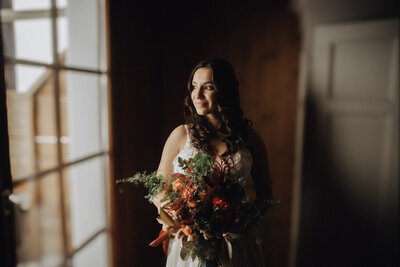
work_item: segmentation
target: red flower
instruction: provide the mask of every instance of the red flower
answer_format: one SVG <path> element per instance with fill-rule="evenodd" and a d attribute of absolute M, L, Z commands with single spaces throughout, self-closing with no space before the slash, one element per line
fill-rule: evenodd
<path fill-rule="evenodd" d="M 212 199 L 212 201 L 215 207 L 219 209 L 226 210 L 229 206 L 229 204 L 225 201 L 217 196 Z"/>

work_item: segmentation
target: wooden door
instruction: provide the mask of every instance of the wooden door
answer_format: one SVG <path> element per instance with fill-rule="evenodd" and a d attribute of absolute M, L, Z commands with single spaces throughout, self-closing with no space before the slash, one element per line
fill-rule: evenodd
<path fill-rule="evenodd" d="M 394 266 L 394 262 L 398 263 L 398 216 L 399 140 L 398 47 L 398 19 L 320 26 L 315 29 L 313 41 L 309 101 L 308 123 L 304 175 L 303 180 L 302 225 L 303 233 L 300 250 L 299 260 L 301 266 L 312 262 L 326 266 Z"/>

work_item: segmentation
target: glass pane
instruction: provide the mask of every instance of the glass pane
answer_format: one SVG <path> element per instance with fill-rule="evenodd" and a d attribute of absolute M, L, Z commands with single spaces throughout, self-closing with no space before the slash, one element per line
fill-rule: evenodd
<path fill-rule="evenodd" d="M 84 248 L 76 254 L 73 258 L 73 267 L 83 267 L 92 266 L 101 267 L 105 267 L 109 266 L 108 241 L 109 236 L 105 233 L 100 235 L 94 240 Z"/>
<path fill-rule="evenodd" d="M 13 196 L 20 204 L 15 206 L 15 210 L 18 266 L 55 266 L 60 263 L 63 257 L 62 219 L 59 189 L 59 176 L 55 172 L 44 177 L 37 181 L 25 183 L 14 188 Z"/>
<path fill-rule="evenodd" d="M 106 70 L 105 25 L 105 15 L 104 0 L 88 0 L 86 1 L 68 1 L 68 5 L 66 8 L 66 22 L 68 31 L 60 32 L 61 35 L 69 35 L 66 37 L 58 37 L 68 41 L 65 60 L 65 65 L 76 67 L 86 68 L 98 70 Z M 58 23 L 64 23 L 63 21 L 59 20 Z"/>
<path fill-rule="evenodd" d="M 57 0 L 56 3 L 57 8 L 65 8 L 67 5 L 67 0 Z"/>
<path fill-rule="evenodd" d="M 79 164 L 73 165 L 64 171 L 64 180 L 65 184 L 64 188 L 68 190 L 66 194 L 68 198 L 68 205 L 69 223 L 68 228 L 70 229 L 71 235 L 72 248 L 75 249 L 78 247 L 95 233 L 101 229 L 106 227 L 106 186 L 105 173 L 106 167 L 104 162 L 104 157 L 96 157 L 96 158 L 83 162 Z"/>
<path fill-rule="evenodd" d="M 102 134 L 105 127 L 104 122 L 105 121 L 104 114 L 107 114 L 107 105 L 104 104 L 104 99 L 106 96 L 106 85 L 102 82 L 104 79 L 101 75 L 70 71 L 62 71 L 61 76 L 62 86 L 65 90 L 62 95 L 63 103 L 65 106 L 65 112 L 62 113 L 62 132 L 68 137 L 63 154 L 65 161 L 71 161 L 103 150 L 105 147 L 102 143 Z"/>
<path fill-rule="evenodd" d="M 68 33 L 67 35 L 68 30 L 68 26 L 66 17 L 58 17 L 57 20 L 57 24 L 58 52 L 60 56 L 60 60 L 63 64 L 65 61 L 65 54 L 62 53 L 66 52 L 68 44 Z"/>
<path fill-rule="evenodd" d="M 17 11 L 29 10 L 48 9 L 50 8 L 50 0 L 33 0 L 35 1 L 29 0 L 12 0 L 12 8 Z"/>
<path fill-rule="evenodd" d="M 33 92 L 33 91 L 37 90 L 38 84 L 39 83 L 48 76 L 50 76 L 46 72 L 47 68 L 43 67 L 32 66 L 17 64 L 14 69 L 15 73 L 15 83 L 17 92 L 22 93 L 28 92 L 29 91 Z"/>
<path fill-rule="evenodd" d="M 18 20 L 14 22 L 15 55 L 7 55 L 11 57 L 14 56 L 19 59 L 24 59 L 42 62 L 47 63 L 53 63 L 52 52 L 52 45 L 51 22 L 50 18 L 42 18 L 40 19 L 34 19 Z"/>
<path fill-rule="evenodd" d="M 54 72 L 41 68 L 30 67 L 21 72 L 17 72 L 18 79 L 25 77 L 32 80 L 31 85 L 24 90 L 19 91 L 11 89 L 6 90 L 10 152 L 11 169 L 14 181 L 40 171 L 56 167 L 57 165 L 57 145 L 55 111 L 54 80 Z M 38 75 L 35 80 L 31 77 Z M 19 65 L 14 69 L 18 70 Z M 26 75 L 21 75 L 25 71 Z"/>

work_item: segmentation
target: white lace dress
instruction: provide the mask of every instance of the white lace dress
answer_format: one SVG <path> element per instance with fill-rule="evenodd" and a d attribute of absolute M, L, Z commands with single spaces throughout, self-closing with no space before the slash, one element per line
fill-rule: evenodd
<path fill-rule="evenodd" d="M 255 243 L 254 239 L 239 234 L 229 233 L 233 240 L 231 243 L 231 260 L 222 263 L 222 267 L 260 267 L 264 266 L 263 261 L 263 257 L 261 251 L 260 246 Z M 231 155 L 228 161 L 232 175 L 237 176 L 248 177 L 250 172 L 253 159 L 251 153 L 246 149 L 244 148 L 239 150 L 233 155 Z M 185 261 L 181 259 L 180 254 L 182 245 L 182 241 L 177 232 L 175 236 L 171 237 L 168 249 L 168 254 L 166 266 L 169 267 L 198 267 L 199 263 L 198 259 L 193 260 L 189 259 Z M 198 151 L 193 145 L 192 147 L 187 125 L 185 127 L 187 134 L 187 140 L 185 146 L 173 160 L 174 172 L 177 173 L 185 173 L 178 165 L 178 156 L 184 159 L 193 158 Z"/>

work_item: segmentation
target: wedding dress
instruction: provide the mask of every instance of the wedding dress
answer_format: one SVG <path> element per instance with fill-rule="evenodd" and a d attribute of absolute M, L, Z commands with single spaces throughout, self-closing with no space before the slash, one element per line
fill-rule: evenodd
<path fill-rule="evenodd" d="M 255 242 L 253 238 L 241 234 L 230 233 L 231 241 L 226 241 L 231 249 L 229 260 L 223 260 L 222 267 L 260 267 L 264 266 L 263 259 L 260 246 Z M 242 148 L 229 157 L 228 163 L 230 167 L 230 171 L 233 176 L 248 177 L 250 172 L 253 159 L 251 153 L 246 148 Z M 182 243 L 182 238 L 179 238 L 179 232 L 170 238 L 166 267 L 198 267 L 199 263 L 197 258 L 193 261 L 192 259 L 184 260 L 181 259 L 180 254 Z M 185 159 L 194 157 L 197 152 L 197 149 L 191 145 L 190 135 L 189 134 L 187 125 L 184 125 L 187 133 L 187 140 L 184 147 L 173 160 L 174 172 L 177 173 L 185 173 L 178 165 L 178 157 Z M 206 266 L 205 262 L 202 266 Z"/>

